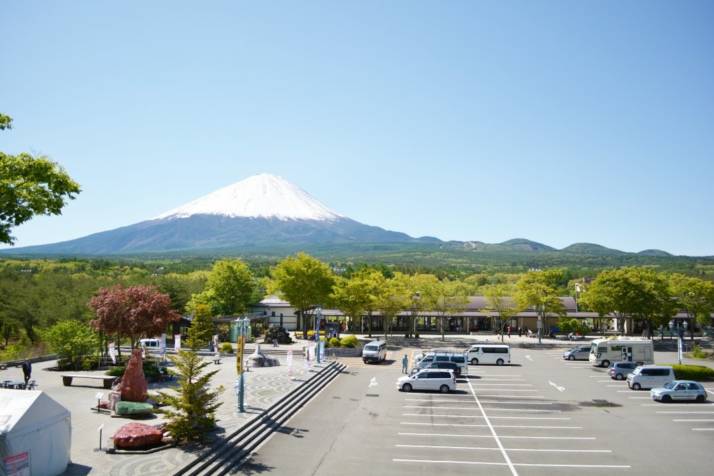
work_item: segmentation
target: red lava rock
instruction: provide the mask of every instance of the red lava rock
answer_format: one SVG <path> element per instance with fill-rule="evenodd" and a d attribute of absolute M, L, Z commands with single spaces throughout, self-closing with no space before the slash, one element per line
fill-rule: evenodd
<path fill-rule="evenodd" d="M 161 429 L 148 425 L 140 423 L 130 423 L 121 427 L 113 437 L 115 447 L 119 449 L 132 449 L 153 447 L 162 444 L 163 433 Z"/>
<path fill-rule="evenodd" d="M 146 400 L 148 387 L 143 371 L 142 357 L 142 353 L 140 349 L 134 349 L 123 376 L 120 383 L 119 390 L 121 394 L 121 400 L 125 401 L 142 402 Z"/>

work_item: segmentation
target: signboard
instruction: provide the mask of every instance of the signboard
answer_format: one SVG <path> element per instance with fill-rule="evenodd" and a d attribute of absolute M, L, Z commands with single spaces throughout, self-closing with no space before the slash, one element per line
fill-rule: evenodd
<path fill-rule="evenodd" d="M 678 351 L 677 349 L 678 355 L 678 359 L 680 363 L 681 363 L 683 356 L 683 339 L 680 337 L 678 340 Z"/>
<path fill-rule="evenodd" d="M 325 341 L 321 341 L 323 340 L 319 341 L 319 345 L 318 349 L 319 355 L 320 356 L 319 359 L 320 361 L 324 361 L 325 357 Z"/>
<path fill-rule="evenodd" d="M 178 352 L 181 348 L 181 334 L 175 334 L 174 337 L 174 349 Z"/>
<path fill-rule="evenodd" d="M 236 365 L 236 370 L 239 375 L 244 371 L 243 367 L 245 338 L 244 336 L 238 336 L 237 341 Z"/>
<path fill-rule="evenodd" d="M 4 471 L 7 476 L 31 476 L 30 470 L 29 453 L 27 452 L 23 452 L 3 458 Z"/>

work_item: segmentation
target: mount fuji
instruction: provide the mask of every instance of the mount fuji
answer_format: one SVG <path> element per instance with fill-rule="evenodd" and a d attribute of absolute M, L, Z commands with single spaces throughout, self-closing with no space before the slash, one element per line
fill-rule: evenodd
<path fill-rule="evenodd" d="M 51 244 L 2 250 L 8 254 L 74 255 L 117 255 L 172 252 L 236 252 L 274 250 L 286 251 L 314 246 L 373 243 L 441 243 L 436 238 L 413 238 L 405 234 L 363 224 L 334 212 L 299 187 L 280 177 L 268 174 L 261 174 L 247 178 L 164 213 L 150 220 L 72 240 Z"/>

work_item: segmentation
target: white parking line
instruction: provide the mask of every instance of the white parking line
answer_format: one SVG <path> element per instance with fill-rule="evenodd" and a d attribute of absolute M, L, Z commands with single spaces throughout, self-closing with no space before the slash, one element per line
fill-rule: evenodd
<path fill-rule="evenodd" d="M 489 427 L 492 435 L 497 445 L 500 449 L 503 456 L 513 476 L 518 476 L 518 473 L 515 469 L 497 434 L 490 421 L 475 392 L 473 387 L 469 380 L 468 385 L 472 395 L 475 401 L 482 413 L 485 421 Z"/>
<path fill-rule="evenodd" d="M 477 387 L 482 386 L 490 386 L 509 387 L 513 386 L 518 387 L 523 387 L 528 386 L 532 388 L 533 384 L 526 383 L 528 384 L 520 383 L 513 384 L 497 383 L 499 384 L 493 383 L 494 384 L 488 383 L 482 383 L 479 382 L 475 383 L 476 388 Z M 468 383 L 471 384 L 470 380 Z"/>
<path fill-rule="evenodd" d="M 653 403 L 651 404 L 641 404 L 641 406 L 648 407 L 656 407 L 663 408 L 665 405 L 666 407 L 679 406 L 691 407 L 694 406 L 699 407 L 710 406 L 714 404 L 708 403 Z M 649 396 L 644 398 L 650 398 Z"/>
<path fill-rule="evenodd" d="M 416 405 L 404 405 L 403 408 L 426 408 L 444 410 L 450 410 L 473 411 L 479 411 L 479 408 L 465 407 L 458 407 L 438 406 Z"/>
<path fill-rule="evenodd" d="M 482 375 L 486 377 L 522 377 L 522 375 L 520 374 L 492 374 L 479 372 L 478 376 L 479 375 Z"/>
<path fill-rule="evenodd" d="M 505 412 L 513 412 L 536 413 L 561 413 L 561 410 L 553 410 L 535 409 L 509 408 L 487 407 L 484 407 L 490 411 Z"/>
<path fill-rule="evenodd" d="M 522 452 L 544 452 L 567 453 L 612 453 L 612 450 L 604 449 L 588 449 L 584 450 L 574 449 L 543 449 L 521 448 L 506 448 L 507 451 Z M 500 449 L 496 447 L 476 447 L 454 446 L 430 445 L 410 445 L 396 444 L 395 447 L 406 448 L 440 449 L 475 450 L 497 451 Z"/>
<path fill-rule="evenodd" d="M 676 422 L 714 422 L 714 419 L 699 419 L 695 418 L 693 419 L 674 419 L 671 421 Z"/>
<path fill-rule="evenodd" d="M 400 422 L 401 425 L 420 426 L 456 427 L 476 428 L 487 427 L 485 424 L 454 424 L 442 423 L 420 422 Z M 508 428 L 531 429 L 583 429 L 583 427 L 577 426 L 554 426 L 532 425 L 493 425 L 494 428 Z"/>
<path fill-rule="evenodd" d="M 692 428 L 692 431 L 714 431 L 714 428 Z"/>
<path fill-rule="evenodd" d="M 631 399 L 636 399 L 647 400 L 651 400 L 651 397 L 649 396 L 631 396 L 626 398 Z"/>
<path fill-rule="evenodd" d="M 511 463 L 509 467 L 513 466 L 524 467 L 537 467 L 570 468 L 579 468 L 584 469 L 588 468 L 609 469 L 628 469 L 632 467 L 629 465 L 597 465 L 575 464 L 558 464 L 536 463 Z M 507 463 L 493 462 L 471 461 L 443 460 L 402 459 L 394 458 L 392 462 L 409 463 L 418 463 L 423 464 L 427 463 L 434 464 L 452 464 L 475 465 L 502 466 L 507 466 Z M 517 474 L 514 467 L 511 473 Z"/>
<path fill-rule="evenodd" d="M 543 402 L 521 401 L 510 401 L 494 400 L 492 401 L 482 400 L 481 403 L 494 404 L 499 404 L 510 405 L 514 404 L 537 405 L 552 405 L 557 402 Z"/>
<path fill-rule="evenodd" d="M 498 398 L 511 399 L 517 398 L 522 399 L 543 399 L 546 397 L 542 395 L 534 395 L 536 396 L 528 395 L 514 395 L 492 394 L 479 394 L 480 397 Z"/>
<path fill-rule="evenodd" d="M 403 413 L 402 416 L 419 417 L 427 417 L 432 418 L 432 417 L 455 418 L 484 418 L 480 415 L 454 415 L 422 413 Z M 517 419 L 560 420 L 570 420 L 570 418 L 568 417 L 561 418 L 557 417 L 537 417 L 515 416 L 491 416 L 490 419 Z"/>
<path fill-rule="evenodd" d="M 661 414 L 695 414 L 710 415 L 714 415 L 714 412 L 710 411 L 658 411 L 654 413 Z"/>
<path fill-rule="evenodd" d="M 483 381 L 492 382 L 522 382 L 526 381 L 525 379 L 521 378 L 511 378 L 513 379 L 505 378 L 487 378 L 483 379 L 473 379 L 475 380 L 474 384 L 477 384 Z"/>
<path fill-rule="evenodd" d="M 539 391 L 535 389 L 508 389 L 509 393 L 534 393 Z M 482 389 L 485 391 L 504 391 L 507 389 L 495 388 L 493 389 Z M 482 395 L 479 392 L 478 395 Z"/>
<path fill-rule="evenodd" d="M 499 435 L 498 438 L 503 439 L 527 439 L 550 440 L 595 440 L 597 437 L 584 437 L 562 436 L 517 436 L 513 435 L 503 436 Z M 442 437 L 451 437 L 474 438 L 493 438 L 493 435 L 480 435 L 458 434 L 432 433 L 419 433 L 399 432 L 398 436 L 425 436 L 429 437 L 433 436 Z"/>

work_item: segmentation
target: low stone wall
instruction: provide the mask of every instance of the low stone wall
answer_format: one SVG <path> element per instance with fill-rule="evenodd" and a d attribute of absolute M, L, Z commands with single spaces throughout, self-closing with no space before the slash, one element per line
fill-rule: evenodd
<path fill-rule="evenodd" d="M 362 347 L 349 348 L 337 347 L 333 347 L 329 348 L 325 348 L 325 352 L 327 356 L 344 357 L 360 357 L 362 354 Z"/>

